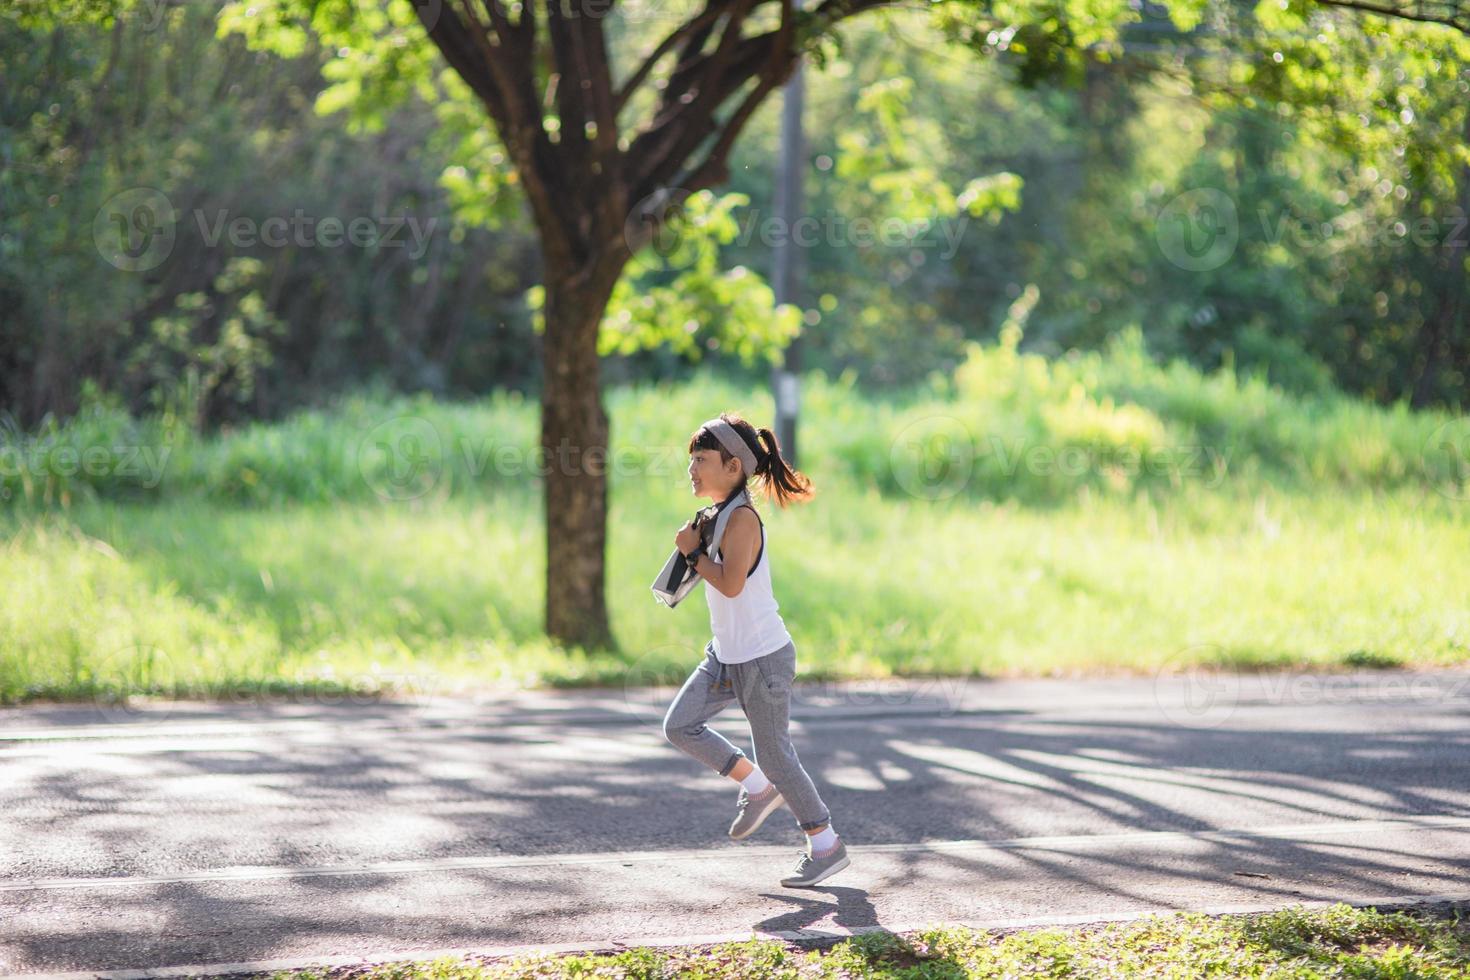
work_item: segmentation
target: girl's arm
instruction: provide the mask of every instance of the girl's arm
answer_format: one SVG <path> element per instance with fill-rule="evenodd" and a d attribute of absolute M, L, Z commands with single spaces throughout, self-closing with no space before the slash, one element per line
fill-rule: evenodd
<path fill-rule="evenodd" d="M 742 591 L 759 544 L 759 521 L 754 513 L 742 505 L 729 519 L 720 544 L 723 562 L 718 564 L 706 554 L 700 556 L 694 569 L 711 585 L 727 597 L 734 598 Z"/>

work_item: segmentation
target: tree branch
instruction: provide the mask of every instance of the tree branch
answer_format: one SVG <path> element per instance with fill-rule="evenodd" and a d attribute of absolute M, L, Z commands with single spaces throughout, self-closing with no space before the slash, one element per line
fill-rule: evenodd
<path fill-rule="evenodd" d="M 636 90 L 646 79 L 658 62 L 678 44 L 696 31 L 709 27 L 718 17 L 721 11 L 717 5 L 718 0 L 710 0 L 700 14 L 683 24 L 674 32 L 666 36 L 619 90 L 614 100 L 614 113 L 620 114 Z"/>
<path fill-rule="evenodd" d="M 569 193 L 563 163 L 547 135 L 535 97 L 532 53 L 498 37 L 500 44 L 491 44 L 488 27 L 475 15 L 471 0 L 446 0 L 438 12 L 416 5 L 422 23 L 448 63 L 485 104 L 503 143 L 511 155 L 542 234 L 546 253 L 558 260 L 575 261 L 586 249 L 576 236 L 579 209 Z M 527 13 L 519 25 L 503 24 L 518 39 L 533 29 L 534 19 Z"/>
<path fill-rule="evenodd" d="M 613 106 L 614 86 L 601 17 L 583 17 L 573 25 L 572 46 L 580 77 L 590 83 L 591 120 L 596 130 L 592 145 L 592 172 L 589 176 L 594 202 L 602 209 L 600 234 L 620 233 L 627 211 L 627 188 L 623 174 L 623 156 L 620 148 L 617 115 Z"/>
<path fill-rule="evenodd" d="M 812 11 L 812 35 L 820 35 L 832 26 L 859 13 L 885 6 L 896 6 L 895 0 L 825 0 Z"/>
<path fill-rule="evenodd" d="M 587 169 L 585 160 L 586 144 L 584 125 L 588 118 L 585 105 L 586 90 L 580 82 L 584 77 L 579 72 L 573 52 L 576 25 L 567 21 L 561 5 L 569 0 L 545 0 L 547 32 L 551 45 L 553 68 L 556 74 L 549 87 L 554 86 L 554 96 L 561 124 L 559 140 L 562 151 L 575 172 L 584 175 Z"/>
<path fill-rule="evenodd" d="M 679 181 L 679 186 L 693 192 L 728 180 L 728 156 L 736 140 L 753 113 L 770 93 L 790 77 L 800 59 L 793 52 L 792 42 L 795 31 L 793 0 L 781 0 L 781 21 L 765 64 L 759 73 L 757 83 L 725 123 L 719 136 L 700 164 L 690 170 L 686 179 Z"/>
<path fill-rule="evenodd" d="M 635 200 L 643 196 L 638 190 L 650 184 L 656 186 L 673 176 L 687 157 L 715 128 L 714 115 L 719 106 L 758 72 L 769 57 L 780 31 L 774 31 L 722 46 L 716 52 L 696 58 L 685 71 L 686 81 L 682 91 L 671 82 L 665 91 L 660 110 L 650 125 L 633 142 L 628 151 Z"/>
<path fill-rule="evenodd" d="M 1418 22 L 1439 24 L 1457 29 L 1463 33 L 1470 34 L 1470 10 L 1463 10 L 1459 3 L 1453 2 L 1446 4 L 1447 10 L 1443 13 L 1425 12 L 1422 4 L 1417 12 L 1355 0 L 1315 0 L 1320 5 L 1344 8 Z"/>
<path fill-rule="evenodd" d="M 800 39 L 795 36 L 796 13 L 783 7 L 782 26 L 776 31 L 737 40 L 738 29 L 746 14 L 763 0 L 736 0 L 735 15 L 727 24 L 718 50 L 681 59 L 663 92 L 660 105 L 650 125 L 638 135 L 627 153 L 635 201 L 648 195 L 668 180 L 709 135 L 717 129 L 713 116 L 720 105 L 755 76 L 775 73 L 776 82 L 751 93 L 755 101 L 741 114 L 737 128 L 743 127 L 749 116 L 769 92 L 786 78 L 795 62 Z M 826 0 L 811 13 L 819 32 L 854 14 L 891 4 L 894 0 Z M 694 21 L 675 33 L 691 34 Z"/>
<path fill-rule="evenodd" d="M 415 8 L 431 40 L 438 48 L 448 63 L 485 105 L 497 127 L 503 132 L 509 128 L 509 116 L 504 97 L 486 63 L 483 50 L 478 50 L 472 41 L 471 32 L 453 9 L 447 5 L 438 10 L 430 10 L 427 5 L 414 4 Z"/>

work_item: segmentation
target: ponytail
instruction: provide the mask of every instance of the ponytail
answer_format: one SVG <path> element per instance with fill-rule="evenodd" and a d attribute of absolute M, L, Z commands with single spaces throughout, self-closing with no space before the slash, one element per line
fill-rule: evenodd
<path fill-rule="evenodd" d="M 745 482 L 752 476 L 759 477 L 766 496 L 784 509 L 794 500 L 813 497 L 815 493 L 809 478 L 792 467 L 781 454 L 779 442 L 774 432 L 766 427 L 757 428 L 734 413 L 722 412 L 719 417 L 731 425 L 755 455 L 757 462 L 753 472 L 744 474 Z M 690 439 L 689 452 L 693 453 L 696 448 L 720 452 L 723 463 L 734 458 L 709 431 L 701 429 Z M 744 481 L 735 491 L 736 494 L 747 486 Z"/>
<path fill-rule="evenodd" d="M 810 479 L 805 475 L 791 466 L 781 454 L 779 442 L 775 433 L 770 428 L 762 427 L 755 431 L 765 452 L 758 457 L 757 475 L 762 477 L 762 485 L 768 499 L 774 499 L 781 508 L 786 508 L 793 499 L 810 498 L 815 495 Z"/>

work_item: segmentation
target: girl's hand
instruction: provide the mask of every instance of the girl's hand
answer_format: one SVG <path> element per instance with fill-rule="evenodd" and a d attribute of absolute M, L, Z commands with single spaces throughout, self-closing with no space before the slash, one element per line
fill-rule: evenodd
<path fill-rule="evenodd" d="M 686 554 L 691 551 L 699 544 L 701 537 L 693 522 L 689 521 L 676 533 L 675 544 L 679 551 Z"/>

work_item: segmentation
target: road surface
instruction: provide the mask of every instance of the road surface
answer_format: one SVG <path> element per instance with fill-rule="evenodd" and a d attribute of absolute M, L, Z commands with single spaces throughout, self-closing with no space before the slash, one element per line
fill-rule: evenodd
<path fill-rule="evenodd" d="M 659 727 L 672 687 L 454 697 L 429 691 L 393 702 L 158 703 L 131 708 L 41 705 L 0 710 L 0 975 L 161 975 L 170 967 L 229 973 L 240 965 L 369 962 L 453 950 L 589 947 L 768 936 L 817 936 L 943 922 L 989 925 L 1100 920 L 1171 909 L 1268 908 L 1300 903 L 1467 896 L 1470 882 L 1470 671 L 1362 672 L 1351 674 L 992 681 L 945 679 L 844 685 L 800 683 L 793 695 L 793 737 L 850 848 L 852 866 L 813 890 L 780 887 L 804 840 L 785 810 L 744 843 L 725 838 L 738 789 L 668 745 Z M 744 719 L 734 706 L 711 722 L 749 752 Z"/>

